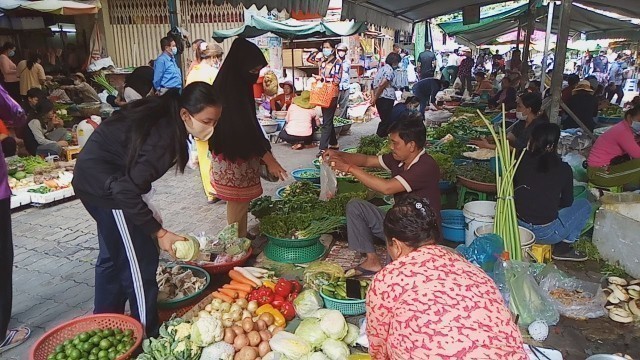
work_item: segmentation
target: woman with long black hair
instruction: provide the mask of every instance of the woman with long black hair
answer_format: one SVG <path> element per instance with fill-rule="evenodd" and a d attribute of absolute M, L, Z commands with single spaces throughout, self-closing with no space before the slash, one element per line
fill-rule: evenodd
<path fill-rule="evenodd" d="M 532 129 L 527 149 L 517 170 L 514 179 L 515 192 L 514 197 L 519 225 L 528 229 L 535 234 L 537 243 L 553 245 L 552 257 L 556 260 L 575 261 L 583 261 L 587 260 L 586 256 L 573 249 L 572 244 L 577 241 L 591 213 L 591 205 L 586 199 L 573 199 L 573 174 L 570 166 L 561 160 L 557 153 L 557 147 L 560 135 L 560 129 L 558 125 L 549 123 L 542 123 Z"/>
<path fill-rule="evenodd" d="M 45 71 L 41 64 L 41 56 L 37 54 L 32 54 L 29 59 L 20 61 L 17 66 L 17 74 L 20 84 L 20 94 L 23 98 L 26 97 L 28 91 L 33 88 L 41 89 L 45 82 Z"/>
<path fill-rule="evenodd" d="M 145 327 L 147 336 L 157 336 L 159 325 L 156 303 L 158 292 L 155 273 L 159 262 L 159 248 L 174 256 L 173 244 L 185 238 L 163 228 L 161 220 L 155 217 L 144 196 L 151 191 L 153 182 L 159 179 L 174 165 L 178 171 L 183 172 L 188 160 L 187 138 L 189 134 L 201 139 L 210 139 L 222 111 L 211 85 L 198 82 L 185 87 L 181 95 L 173 89 L 162 96 L 144 98 L 126 105 L 101 124 L 88 140 L 79 156 L 75 169 L 73 183 L 74 190 L 91 216 L 96 220 L 98 229 L 99 251 L 95 274 L 95 313 L 123 313 L 128 299 L 132 313 Z"/>
<path fill-rule="evenodd" d="M 213 84 L 216 96 L 222 101 L 223 110 L 215 132 L 209 143 L 209 148 L 212 152 L 212 182 L 218 198 L 227 201 L 227 224 L 238 223 L 238 235 L 244 238 L 247 234 L 247 216 L 250 201 L 262 195 L 261 176 L 261 164 L 265 165 L 270 175 L 275 179 L 286 180 L 287 173 L 273 156 L 270 143 L 264 135 L 256 116 L 256 110 L 252 87 L 256 83 L 260 70 L 268 64 L 264 56 L 256 45 L 239 37 L 234 42 Z"/>

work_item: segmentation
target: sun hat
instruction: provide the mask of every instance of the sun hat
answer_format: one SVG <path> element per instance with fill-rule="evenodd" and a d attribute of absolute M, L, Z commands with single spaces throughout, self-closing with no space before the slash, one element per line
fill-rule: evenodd
<path fill-rule="evenodd" d="M 284 89 L 285 84 L 286 85 L 289 85 L 291 88 L 293 92 L 295 92 L 295 88 L 292 82 L 288 80 L 279 84 L 280 88 Z"/>
<path fill-rule="evenodd" d="M 307 109 L 311 109 L 315 108 L 315 105 L 310 104 L 310 92 L 308 91 L 302 91 L 301 95 L 295 97 L 292 101 L 294 104 L 302 108 Z"/>
<path fill-rule="evenodd" d="M 73 76 L 78 78 L 81 79 L 81 80 L 86 82 L 86 78 L 85 77 L 82 73 L 78 72 L 76 73 L 74 73 Z"/>
<path fill-rule="evenodd" d="M 586 91 L 590 93 L 593 93 L 594 91 L 591 87 L 591 83 L 587 80 L 583 80 L 579 82 L 572 91 L 572 94 L 574 94 L 579 91 Z"/>

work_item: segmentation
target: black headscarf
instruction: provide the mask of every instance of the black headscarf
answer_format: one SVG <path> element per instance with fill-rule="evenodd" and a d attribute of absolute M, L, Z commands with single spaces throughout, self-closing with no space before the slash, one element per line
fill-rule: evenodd
<path fill-rule="evenodd" d="M 222 113 L 209 144 L 214 154 L 223 154 L 227 160 L 234 161 L 238 159 L 248 160 L 255 157 L 261 157 L 267 152 L 271 150 L 271 146 L 269 142 L 264 136 L 257 118 L 252 87 L 259 75 L 250 73 L 254 68 L 267 66 L 267 62 L 261 50 L 254 44 L 242 38 L 237 38 L 234 42 L 213 84 L 214 90 L 221 101 L 223 108 Z"/>
<path fill-rule="evenodd" d="M 148 66 L 141 66 L 136 68 L 132 73 L 128 75 L 125 81 L 125 87 L 129 87 L 136 91 L 140 96 L 144 97 L 150 92 L 153 85 L 153 77 L 154 71 L 152 67 Z"/>

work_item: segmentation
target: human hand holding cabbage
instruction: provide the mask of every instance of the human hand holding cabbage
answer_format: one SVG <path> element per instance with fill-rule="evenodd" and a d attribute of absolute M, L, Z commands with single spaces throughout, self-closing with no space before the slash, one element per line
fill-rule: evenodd
<path fill-rule="evenodd" d="M 182 236 L 176 234 L 162 228 L 157 234 L 158 244 L 160 248 L 164 251 L 170 254 L 173 259 L 177 258 L 176 254 L 176 250 L 174 248 L 174 244 L 180 241 L 186 241 L 184 242 L 190 241 Z"/>

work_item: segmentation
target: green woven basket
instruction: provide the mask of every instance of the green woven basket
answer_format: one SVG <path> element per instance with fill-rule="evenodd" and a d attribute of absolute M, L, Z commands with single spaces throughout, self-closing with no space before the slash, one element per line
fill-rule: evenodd
<path fill-rule="evenodd" d="M 303 239 L 285 239 L 274 237 L 267 234 L 263 234 L 266 236 L 270 243 L 283 248 L 301 248 L 313 246 L 319 242 L 320 235 L 314 237 Z"/>
<path fill-rule="evenodd" d="M 318 241 L 314 245 L 300 248 L 288 248 L 279 246 L 270 241 L 266 246 L 264 250 L 265 255 L 271 260 L 283 263 L 308 263 L 317 260 L 323 256 L 326 250 L 323 244 Z"/>
<path fill-rule="evenodd" d="M 163 309 L 173 309 L 181 307 L 187 304 L 192 300 L 196 298 L 208 287 L 211 280 L 209 274 L 203 269 L 199 267 L 191 265 L 181 264 L 177 265 L 186 270 L 191 270 L 194 276 L 200 278 L 205 278 L 205 284 L 203 288 L 197 291 L 192 294 L 185 297 L 174 299 L 162 301 L 158 301 L 158 308 Z M 173 267 L 172 265 L 167 267 Z"/>
<path fill-rule="evenodd" d="M 366 308 L 365 299 L 359 300 L 352 299 L 346 300 L 341 300 L 332 298 L 320 292 L 320 294 L 324 301 L 324 304 L 327 309 L 336 310 L 340 311 L 344 316 L 355 316 L 364 314 L 366 312 Z"/>

